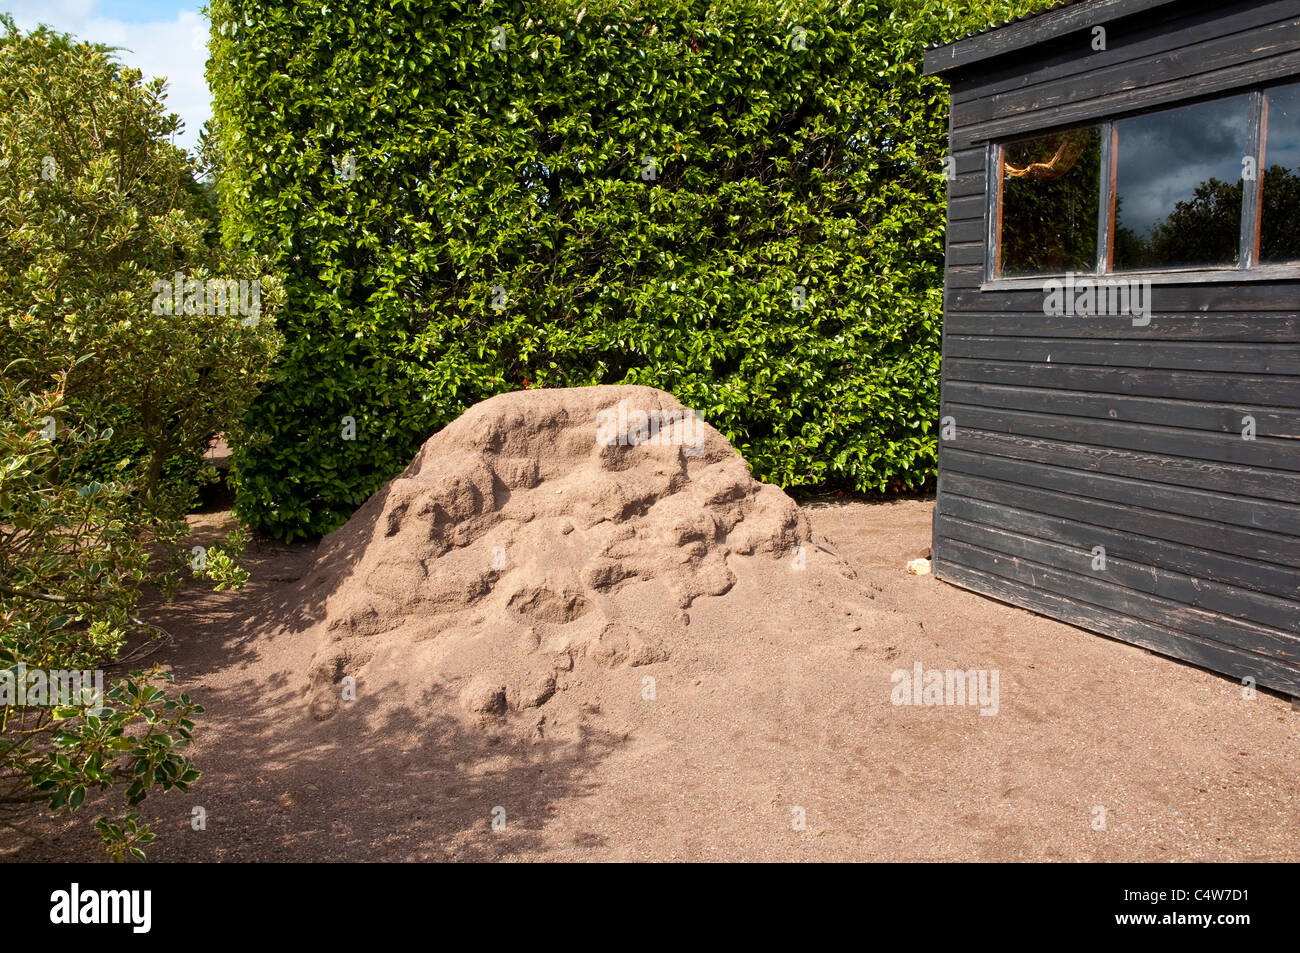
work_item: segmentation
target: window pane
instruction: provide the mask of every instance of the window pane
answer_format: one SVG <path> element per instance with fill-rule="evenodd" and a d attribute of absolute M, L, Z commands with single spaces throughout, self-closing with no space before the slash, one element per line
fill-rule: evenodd
<path fill-rule="evenodd" d="M 1239 260 L 1243 190 L 1242 185 L 1243 159 L 1247 153 L 1248 95 L 1242 95 L 1120 120 L 1116 124 L 1117 148 L 1114 268 L 1120 270 L 1186 266 L 1232 266 Z"/>
<path fill-rule="evenodd" d="M 1300 83 L 1267 91 L 1268 105 L 1261 218 L 1261 261 L 1285 261 L 1300 260 Z"/>
<path fill-rule="evenodd" d="M 1101 136 L 1097 126 L 1006 144 L 1002 149 L 1001 272 L 1003 276 L 1092 272 L 1096 270 Z"/>

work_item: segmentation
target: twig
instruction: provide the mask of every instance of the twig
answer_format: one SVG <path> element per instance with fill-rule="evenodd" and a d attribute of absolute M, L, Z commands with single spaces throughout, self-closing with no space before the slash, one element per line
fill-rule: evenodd
<path fill-rule="evenodd" d="M 133 616 L 129 619 L 135 625 L 158 632 L 163 638 L 153 640 L 141 646 L 132 652 L 105 665 L 105 668 L 111 668 L 152 655 L 166 645 L 173 644 L 176 640 L 174 636 L 161 627 L 143 621 Z"/>

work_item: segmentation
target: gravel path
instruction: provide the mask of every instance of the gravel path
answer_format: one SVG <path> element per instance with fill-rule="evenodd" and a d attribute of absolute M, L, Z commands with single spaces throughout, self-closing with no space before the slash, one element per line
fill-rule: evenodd
<path fill-rule="evenodd" d="M 747 593 L 749 610 L 728 619 L 731 636 L 698 646 L 698 678 L 664 680 L 652 707 L 621 731 L 601 730 L 571 743 L 531 745 L 424 711 L 395 716 L 366 736 L 331 736 L 308 718 L 299 678 L 314 646 L 270 633 L 266 620 L 283 615 L 285 594 L 311 563 L 311 546 L 256 545 L 250 551 L 254 581 L 244 593 L 205 593 L 194 587 L 149 615 L 177 638 L 156 655 L 207 708 L 194 757 L 206 774 L 190 794 L 152 798 L 144 805 L 159 834 L 151 860 L 1002 860 L 1285 860 L 1300 849 L 1300 716 L 1285 699 L 1262 693 L 1248 700 L 1234 681 L 904 571 L 928 546 L 932 501 L 814 503 L 807 507 L 814 531 L 856 570 L 863 598 L 900 619 L 898 644 L 877 632 L 803 630 L 799 613 L 770 591 Z M 978 705 L 896 705 L 895 669 L 909 673 L 920 668 L 997 673 L 996 715 L 983 716 Z M 10 860 L 95 859 L 84 813 L 78 825 L 37 820 L 43 843 L 0 834 L 0 857 Z M 194 518 L 197 541 L 219 537 L 229 525 L 228 513 Z M 789 637 L 765 636 L 780 602 Z M 192 807 L 206 809 L 207 830 L 193 831 Z M 709 596 L 690 609 L 708 622 Z"/>

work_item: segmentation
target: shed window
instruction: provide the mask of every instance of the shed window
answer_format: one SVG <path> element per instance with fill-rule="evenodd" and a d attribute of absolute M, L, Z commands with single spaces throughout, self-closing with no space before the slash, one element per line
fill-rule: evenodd
<path fill-rule="evenodd" d="M 992 195 L 989 276 L 1000 278 L 1126 272 L 1244 269 L 1300 261 L 1300 102 L 1300 82 L 1237 94 L 995 145 L 996 180 Z"/>
<path fill-rule="evenodd" d="M 1239 260 L 1243 199 L 1243 158 L 1250 154 L 1247 129 L 1250 97 L 1243 95 L 1124 119 L 1115 123 L 1116 154 L 1114 267 L 1117 271 L 1187 266 L 1234 266 Z"/>
<path fill-rule="evenodd" d="M 1261 210 L 1261 261 L 1271 262 L 1300 260 L 1300 82 L 1268 92 L 1262 205 Z"/>
<path fill-rule="evenodd" d="M 1004 275 L 1020 275 L 1092 270 L 1097 260 L 1097 211 L 1100 199 L 1101 127 L 1093 126 L 1006 145 L 1003 150 L 1002 265 Z"/>

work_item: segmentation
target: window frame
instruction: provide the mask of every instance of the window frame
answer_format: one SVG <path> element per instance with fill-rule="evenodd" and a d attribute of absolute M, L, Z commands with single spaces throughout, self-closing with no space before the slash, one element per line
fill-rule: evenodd
<path fill-rule="evenodd" d="M 1300 77 L 1290 77 L 1282 80 L 1181 100 L 1162 106 L 1018 134 L 986 142 L 986 244 L 982 290 L 1041 288 L 1045 281 L 1064 278 L 1065 272 L 1026 276 L 1002 277 L 1001 244 L 1004 178 L 1001 173 L 1004 147 L 1051 134 L 1078 129 L 1099 128 L 1101 137 L 1100 204 L 1097 217 L 1098 253 L 1093 271 L 1074 273 L 1083 278 L 1123 277 L 1163 284 L 1300 279 L 1300 260 L 1263 264 L 1259 262 L 1269 90 L 1300 83 Z M 1139 270 L 1117 270 L 1113 269 L 1118 150 L 1116 125 L 1121 120 L 1157 113 L 1248 93 L 1246 156 L 1254 156 L 1256 169 L 1253 188 L 1244 188 L 1238 260 L 1234 266 L 1177 266 Z"/>

